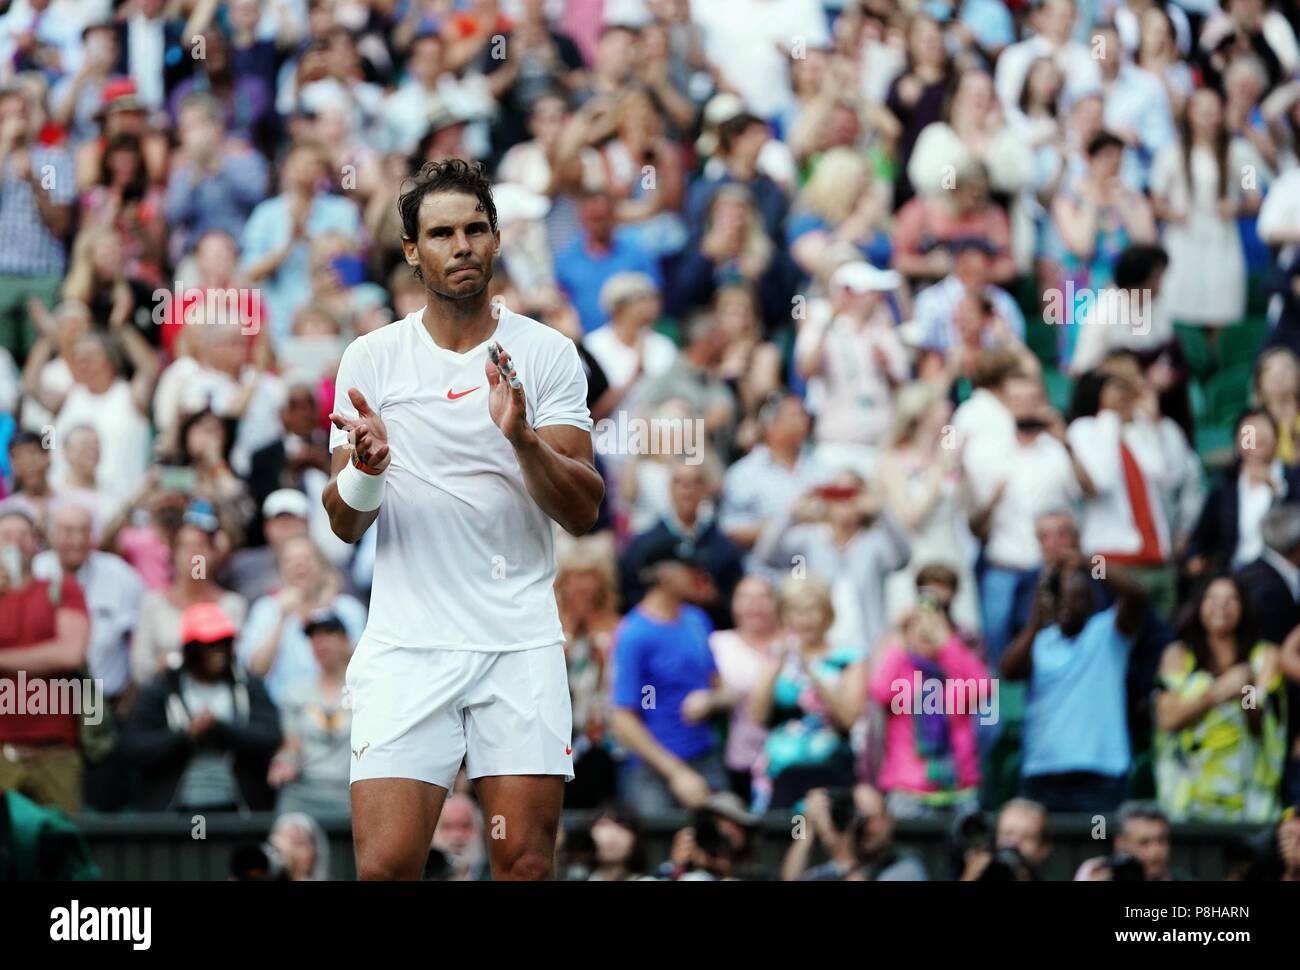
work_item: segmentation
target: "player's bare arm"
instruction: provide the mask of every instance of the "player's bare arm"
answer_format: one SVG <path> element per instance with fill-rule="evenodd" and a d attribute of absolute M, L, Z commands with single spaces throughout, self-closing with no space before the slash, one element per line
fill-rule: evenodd
<path fill-rule="evenodd" d="M 378 516 L 378 502 L 372 508 L 358 509 L 353 505 L 370 505 L 365 501 L 349 503 L 339 491 L 340 476 L 346 473 L 361 485 L 360 494 L 382 487 L 382 477 L 391 460 L 387 439 L 387 432 L 381 417 L 373 411 L 359 390 L 352 388 L 348 392 L 350 401 L 357 411 L 357 417 L 350 418 L 335 412 L 329 416 L 335 426 L 350 433 L 353 444 L 351 449 L 338 448 L 332 456 L 331 479 L 321 497 L 328 513 L 332 530 L 341 539 L 349 543 L 357 542 Z"/>
<path fill-rule="evenodd" d="M 604 482 L 594 466 L 592 438 L 587 430 L 565 425 L 556 425 L 533 429 L 526 420 L 526 392 L 516 374 L 508 352 L 495 343 L 484 370 L 490 387 L 489 408 L 491 417 L 514 448 L 529 494 L 544 512 L 575 537 L 584 534 L 594 526 L 604 491 Z"/>

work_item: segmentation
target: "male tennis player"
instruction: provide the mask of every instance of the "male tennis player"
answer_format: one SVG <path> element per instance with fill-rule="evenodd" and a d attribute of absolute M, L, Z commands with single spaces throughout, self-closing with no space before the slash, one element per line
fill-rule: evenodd
<path fill-rule="evenodd" d="M 553 590 L 555 522 L 576 536 L 592 528 L 605 488 L 595 468 L 584 370 L 569 337 L 488 301 L 488 287 L 501 243 L 489 182 L 479 167 L 454 159 L 427 164 L 399 198 L 405 258 L 428 291 L 425 308 L 351 343 L 340 362 L 332 420 L 333 478 L 323 494 L 333 531 L 352 543 L 377 521 L 378 534 L 369 619 L 345 678 L 353 710 L 351 794 L 357 868 L 361 879 L 416 879 L 422 873 L 441 806 L 464 760 L 483 808 L 494 879 L 550 879 L 565 781 L 572 778 L 571 713 L 561 629 Z"/>

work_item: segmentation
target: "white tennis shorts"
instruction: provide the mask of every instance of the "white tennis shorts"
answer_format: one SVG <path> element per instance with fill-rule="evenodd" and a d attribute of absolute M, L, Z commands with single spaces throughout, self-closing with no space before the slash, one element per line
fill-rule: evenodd
<path fill-rule="evenodd" d="M 450 789 L 463 761 L 471 778 L 496 775 L 562 775 L 573 780 L 572 715 L 563 644 L 516 651 L 490 652 L 389 646 L 362 638 L 346 670 L 346 688 L 352 711 L 350 781 L 391 777 L 415 779 Z"/>

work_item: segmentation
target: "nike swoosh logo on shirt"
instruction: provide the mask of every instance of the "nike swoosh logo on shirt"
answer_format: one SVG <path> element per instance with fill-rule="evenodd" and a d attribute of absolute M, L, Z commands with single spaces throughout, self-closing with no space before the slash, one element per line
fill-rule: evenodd
<path fill-rule="evenodd" d="M 450 400 L 455 400 L 479 389 L 482 386 L 480 385 L 461 392 L 455 392 L 449 389 L 447 393 L 447 398 Z"/>

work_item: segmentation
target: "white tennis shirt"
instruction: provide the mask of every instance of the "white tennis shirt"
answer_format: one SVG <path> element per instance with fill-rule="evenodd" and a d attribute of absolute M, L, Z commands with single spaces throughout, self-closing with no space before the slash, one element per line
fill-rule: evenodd
<path fill-rule="evenodd" d="M 554 593 L 556 525 L 529 495 L 514 450 L 490 417 L 485 364 L 489 342 L 498 341 L 510 355 L 527 399 L 527 420 L 533 428 L 564 424 L 591 431 L 585 374 L 574 343 L 562 333 L 501 306 L 496 331 L 487 341 L 462 354 L 439 348 L 423 325 L 423 309 L 352 342 L 342 356 L 336 380 L 335 411 L 355 418 L 347 390 L 355 386 L 386 425 L 391 455 L 384 497 L 376 522 L 377 544 L 366 637 L 389 645 L 486 651 L 522 650 L 564 641 Z M 348 433 L 333 427 L 330 448 L 347 447 Z"/>

